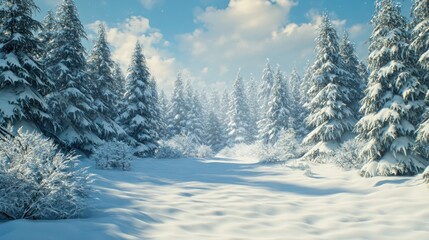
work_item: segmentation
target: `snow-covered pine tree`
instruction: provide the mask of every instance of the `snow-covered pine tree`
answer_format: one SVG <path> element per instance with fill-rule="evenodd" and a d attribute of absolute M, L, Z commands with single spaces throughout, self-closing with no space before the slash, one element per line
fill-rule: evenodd
<path fill-rule="evenodd" d="M 419 71 L 419 75 L 420 82 L 426 86 L 426 89 L 429 85 L 429 0 L 414 0 L 412 11 L 413 19 L 411 24 L 412 30 L 412 39 L 410 47 L 414 54 L 413 59 L 414 63 L 418 66 Z M 429 151 L 427 144 L 429 141 L 429 108 L 427 103 L 425 114 L 423 114 L 422 122 L 419 127 L 417 133 L 417 140 L 419 143 L 419 149 L 424 151 L 422 152 L 427 156 L 429 155 Z M 429 100 L 429 91 L 426 94 L 426 100 Z"/>
<path fill-rule="evenodd" d="M 50 48 L 51 44 L 50 43 L 53 39 L 54 35 L 56 26 L 55 15 L 50 9 L 42 22 L 42 28 L 39 32 L 38 34 L 38 38 L 40 42 L 43 47 L 44 51 L 41 51 L 40 55 L 40 59 L 42 62 L 46 58 L 46 54 L 50 52 L 49 46 Z"/>
<path fill-rule="evenodd" d="M 219 115 L 218 116 L 222 124 L 224 130 L 227 132 L 229 120 L 229 116 L 228 114 L 230 107 L 230 95 L 227 89 L 226 88 L 222 95 L 220 105 L 221 103 Z"/>
<path fill-rule="evenodd" d="M 301 89 L 302 79 L 295 68 L 292 71 L 288 80 L 288 94 L 290 114 L 289 117 L 290 128 L 294 129 L 296 133 L 299 137 L 303 137 L 306 132 L 305 119 L 307 115 L 305 110 L 304 105 L 301 101 L 302 96 L 301 95 Z"/>
<path fill-rule="evenodd" d="M 345 32 L 340 45 L 340 55 L 344 63 L 344 69 L 348 71 L 351 75 L 351 79 L 350 77 L 346 84 L 349 92 L 349 99 L 348 103 L 350 103 L 352 108 L 354 112 L 354 116 L 358 119 L 360 106 L 360 101 L 363 97 L 363 93 L 365 85 L 366 80 L 362 79 L 361 72 L 362 63 L 358 58 L 353 44 L 350 40 L 347 32 Z"/>
<path fill-rule="evenodd" d="M 274 83 L 274 73 L 271 67 L 269 59 L 267 59 L 266 67 L 263 70 L 262 78 L 261 78 L 259 91 L 258 96 L 258 102 L 260 106 L 260 114 L 259 114 L 261 118 L 264 118 L 266 113 L 268 109 L 268 103 L 269 103 Z"/>
<path fill-rule="evenodd" d="M 32 18 L 33 12 L 38 9 L 33 0 L 4 0 L 0 2 L 0 97 L 0 125 L 8 123 L 18 127 L 22 126 L 29 130 L 43 131 L 52 125 L 52 117 L 48 112 L 46 103 L 43 97 L 51 86 L 51 83 L 47 79 L 43 68 L 37 59 L 42 50 L 40 43 L 33 33 L 41 28 L 41 23 Z"/>
<path fill-rule="evenodd" d="M 174 84 L 174 88 L 172 97 L 170 103 L 169 109 L 167 115 L 168 119 L 167 124 L 168 124 L 167 129 L 168 136 L 167 137 L 168 139 L 173 137 L 177 135 L 182 135 L 186 134 L 186 122 L 187 120 L 185 102 L 185 96 L 183 82 L 181 73 L 178 73 Z"/>
<path fill-rule="evenodd" d="M 154 77 L 152 77 L 149 83 L 149 85 L 151 93 L 151 101 L 148 102 L 148 105 L 151 117 L 150 120 L 150 135 L 153 140 L 157 142 L 160 140 L 160 134 L 161 130 L 165 128 L 165 126 L 163 126 L 163 122 L 161 118 L 161 111 L 159 103 L 159 99 L 157 83 Z"/>
<path fill-rule="evenodd" d="M 115 112 L 116 112 L 116 116 L 120 116 L 121 111 L 124 107 L 124 103 L 125 85 L 125 77 L 118 63 L 114 62 L 113 73 L 114 84 L 113 89 L 119 98 L 117 102 L 117 104 L 114 108 Z"/>
<path fill-rule="evenodd" d="M 158 99 L 160 112 L 160 116 L 161 124 L 160 123 L 161 128 L 159 133 L 160 139 L 165 140 L 166 140 L 167 134 L 167 115 L 169 103 L 164 91 L 163 92 L 163 89 L 159 95 Z"/>
<path fill-rule="evenodd" d="M 258 130 L 257 123 L 259 120 L 259 113 L 260 111 L 258 103 L 258 92 L 257 88 L 258 86 L 256 81 L 252 73 L 245 89 L 246 91 L 246 97 L 248 101 L 249 110 L 250 112 L 249 125 L 251 126 L 250 129 L 251 130 L 250 135 L 253 137 L 252 142 L 257 139 L 258 135 Z"/>
<path fill-rule="evenodd" d="M 251 135 L 251 131 L 249 122 L 250 116 L 250 111 L 248 106 L 244 88 L 242 78 L 239 71 L 236 78 L 233 91 L 231 95 L 228 114 L 229 115 L 228 130 L 228 141 L 230 146 L 240 143 L 246 143 L 248 144 L 252 142 L 253 138 Z"/>
<path fill-rule="evenodd" d="M 225 131 L 221 122 L 212 109 L 209 114 L 207 123 L 206 127 L 207 139 L 207 145 L 211 147 L 213 151 L 217 152 L 224 148 L 226 146 L 225 141 L 226 143 L 225 136 Z"/>
<path fill-rule="evenodd" d="M 287 84 L 281 72 L 279 67 L 278 67 L 275 74 L 275 81 L 269 103 L 268 104 L 268 111 L 265 116 L 265 118 L 260 122 L 260 126 L 264 126 L 259 131 L 259 137 L 263 142 L 263 143 L 272 145 L 276 144 L 279 138 L 282 131 L 288 128 L 289 123 L 290 109 L 290 102 L 288 98 L 288 93 Z"/>
<path fill-rule="evenodd" d="M 141 45 L 137 41 L 133 54 L 126 79 L 126 91 L 124 99 L 125 107 L 119 117 L 119 121 L 126 133 L 138 142 L 138 146 L 137 151 L 139 155 L 148 156 L 153 155 L 158 146 L 157 138 L 155 138 L 152 132 L 154 126 L 152 122 L 156 121 L 150 108 L 153 101 L 153 91 L 151 88 L 151 75 L 147 66 L 145 58 L 143 54 Z"/>
<path fill-rule="evenodd" d="M 360 138 L 366 142 L 361 154 L 366 163 L 361 170 L 361 175 L 367 177 L 379 175 L 396 175 L 415 174 L 423 170 L 425 166 L 420 157 L 413 150 L 415 144 L 414 135 L 416 127 L 416 118 L 421 111 L 423 104 L 421 95 L 424 95 L 423 88 L 416 77 L 416 71 L 409 62 L 410 53 L 408 44 L 409 34 L 406 28 L 406 22 L 401 15 L 400 8 L 393 0 L 379 0 L 377 4 L 377 10 L 372 20 L 373 30 L 370 40 L 369 68 L 371 72 L 360 112 L 364 115 L 355 126 Z"/>
<path fill-rule="evenodd" d="M 316 52 L 316 60 L 312 68 L 312 85 L 309 91 L 311 96 L 314 96 L 308 104 L 310 113 L 306 120 L 307 124 L 314 128 L 304 139 L 304 143 L 315 143 L 315 146 L 306 153 L 307 157 L 314 158 L 322 154 L 331 153 L 338 148 L 344 134 L 351 131 L 356 121 L 353 116 L 353 112 L 348 104 L 350 99 L 348 85 L 350 74 L 343 68 L 344 64 L 339 52 L 338 36 L 327 15 L 325 14 L 322 19 L 318 34 Z"/>
<path fill-rule="evenodd" d="M 56 26 L 50 46 L 44 62 L 48 72 L 48 76 L 55 84 L 54 91 L 46 96 L 50 110 L 55 117 L 55 121 L 60 127 L 55 129 L 56 134 L 64 143 L 70 147 L 85 150 L 92 150 L 93 146 L 102 143 L 101 139 L 97 136 L 98 131 L 97 127 L 92 120 L 96 112 L 94 106 L 93 100 L 90 95 L 89 84 L 89 76 L 87 73 L 87 65 L 85 57 L 85 49 L 80 39 L 86 39 L 86 34 L 84 28 L 79 19 L 77 10 L 73 0 L 63 0 L 59 6 L 56 15 Z"/>
<path fill-rule="evenodd" d="M 89 87 L 95 105 L 96 113 L 94 120 L 93 120 L 99 130 L 99 137 L 104 140 L 108 141 L 116 139 L 127 134 L 125 132 L 114 120 L 117 116 L 118 112 L 116 108 L 119 104 L 121 97 L 118 93 L 117 89 L 115 89 L 118 80 L 115 79 L 113 74 L 114 72 L 115 64 L 111 56 L 111 52 L 107 42 L 105 28 L 103 24 L 99 25 L 97 38 L 94 43 L 92 51 L 88 58 L 88 72 L 91 79 Z"/>

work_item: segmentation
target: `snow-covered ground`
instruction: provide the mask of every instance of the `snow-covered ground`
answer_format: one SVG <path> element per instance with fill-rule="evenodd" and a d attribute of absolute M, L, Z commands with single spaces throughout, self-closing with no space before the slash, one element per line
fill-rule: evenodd
<path fill-rule="evenodd" d="M 31 221 L 21 220 L 0 223 L 0 239 L 7 240 L 31 239 L 35 240 L 82 239 L 163 239 L 167 240 L 178 239 L 244 239 L 402 239 L 427 239 L 429 235 L 429 209 L 428 205 L 429 189 L 419 177 L 380 177 L 368 179 L 359 177 L 356 171 L 343 171 L 329 165 L 317 165 L 311 167 L 312 174 L 294 167 L 275 165 L 260 165 L 251 160 L 237 160 L 222 158 L 208 160 L 186 159 L 161 160 L 157 159 L 144 159 L 133 162 L 133 169 L 129 172 L 99 170 L 90 168 L 95 178 L 94 187 L 98 190 L 97 199 L 91 202 L 94 206 L 88 219 L 53 221 Z M 91 164 L 88 160 L 84 160 L 84 164 Z"/>

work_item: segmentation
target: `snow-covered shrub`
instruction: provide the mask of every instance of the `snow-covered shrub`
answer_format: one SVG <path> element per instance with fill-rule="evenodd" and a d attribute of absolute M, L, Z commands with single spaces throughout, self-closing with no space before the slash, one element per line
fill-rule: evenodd
<path fill-rule="evenodd" d="M 230 158 L 259 158 L 262 144 L 258 143 L 257 143 L 250 145 L 242 143 L 240 144 L 235 144 L 235 145 L 231 147 L 227 147 L 221 150 L 217 155 L 225 157 Z"/>
<path fill-rule="evenodd" d="M 267 163 L 272 163 L 284 161 L 288 161 L 288 160 L 300 157 L 300 146 L 297 141 L 295 131 L 292 129 L 288 129 L 286 130 L 282 130 L 279 135 L 278 140 L 274 145 L 267 144 L 267 145 L 263 144 L 259 146 L 260 151 L 259 152 L 259 161 Z"/>
<path fill-rule="evenodd" d="M 199 145 L 195 147 L 195 157 L 200 158 L 205 158 L 212 157 L 213 155 L 213 151 L 210 146 L 204 145 Z"/>
<path fill-rule="evenodd" d="M 354 169 L 360 169 L 364 165 L 364 161 L 360 155 L 360 152 L 364 146 L 364 143 L 360 140 L 356 138 L 347 141 L 342 144 L 340 148 L 336 150 L 333 154 L 329 156 L 329 162 L 333 163 L 339 167 L 347 170 Z"/>
<path fill-rule="evenodd" d="M 86 169 L 77 169 L 77 156 L 63 154 L 51 140 L 44 138 L 41 134 L 24 132 L 20 128 L 14 138 L 8 137 L 0 141 L 0 219 L 61 219 L 72 218 L 81 216 L 86 208 L 85 200 L 90 192 L 89 183 L 89 176 L 86 172 Z"/>
<path fill-rule="evenodd" d="M 115 141 L 113 142 L 107 142 L 103 144 L 96 148 L 92 157 L 96 162 L 96 167 L 102 169 L 120 169 L 125 171 L 130 170 L 131 166 L 131 162 L 133 158 L 134 149 L 127 144 L 119 141 Z"/>
<path fill-rule="evenodd" d="M 177 135 L 169 140 L 161 142 L 160 146 L 156 155 L 156 158 L 175 158 L 194 157 L 201 158 L 212 157 L 213 153 L 212 149 L 208 146 L 194 143 L 191 137 L 184 135 Z"/>

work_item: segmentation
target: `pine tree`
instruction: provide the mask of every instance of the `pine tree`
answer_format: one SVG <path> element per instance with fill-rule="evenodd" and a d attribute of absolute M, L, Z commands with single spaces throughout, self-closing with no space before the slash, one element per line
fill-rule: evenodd
<path fill-rule="evenodd" d="M 253 138 L 251 135 L 251 131 L 250 126 L 248 121 L 250 117 L 250 111 L 248 106 L 246 97 L 243 85 L 243 81 L 239 71 L 236 80 L 234 84 L 234 89 L 231 95 L 228 114 L 229 115 L 228 130 L 228 137 L 229 145 L 232 145 L 240 143 L 244 143 L 248 144 L 252 142 Z"/>
<path fill-rule="evenodd" d="M 42 22 L 42 28 L 39 32 L 38 34 L 38 38 L 40 42 L 44 49 L 44 51 L 41 51 L 40 55 L 40 59 L 42 62 L 46 58 L 46 54 L 50 52 L 51 42 L 53 40 L 56 27 L 55 15 L 52 11 L 48 11 L 47 15 L 45 17 Z"/>
<path fill-rule="evenodd" d="M 339 52 L 338 36 L 327 15 L 324 15 L 319 30 L 316 49 L 317 53 L 316 60 L 312 68 L 312 85 L 309 91 L 311 96 L 314 96 L 308 105 L 310 113 L 306 120 L 307 124 L 315 128 L 304 139 L 304 143 L 315 143 L 315 145 L 306 155 L 310 157 L 316 157 L 322 154 L 329 153 L 338 148 L 344 134 L 351 131 L 355 123 L 352 110 L 348 104 L 350 97 L 349 90 L 347 85 L 350 77 L 349 73 L 343 69 L 344 64 Z"/>
<path fill-rule="evenodd" d="M 91 150 L 94 145 L 102 143 L 101 139 L 97 136 L 98 130 L 92 119 L 96 114 L 93 101 L 90 95 L 89 84 L 89 78 L 85 56 L 85 49 L 80 40 L 86 38 L 83 26 L 78 17 L 78 13 L 75 4 L 73 0 L 63 0 L 57 11 L 57 21 L 55 31 L 45 61 L 49 78 L 55 83 L 54 91 L 46 96 L 51 112 L 55 117 L 55 122 L 61 127 L 54 129 L 59 138 L 68 146 L 85 150 Z"/>
<path fill-rule="evenodd" d="M 295 129 L 297 135 L 301 137 L 305 135 L 306 131 L 305 120 L 306 116 L 306 111 L 303 104 L 301 100 L 301 91 L 302 79 L 299 75 L 296 69 L 294 68 L 291 73 L 288 82 L 288 96 L 290 108 L 289 122 L 290 128 Z"/>
<path fill-rule="evenodd" d="M 414 136 L 417 117 L 421 111 L 423 104 L 420 97 L 423 93 L 423 89 L 416 77 L 416 71 L 409 62 L 410 53 L 408 44 L 409 35 L 406 29 L 406 22 L 400 12 L 400 7 L 395 4 L 393 0 L 382 0 L 377 2 L 377 9 L 372 21 L 374 29 L 370 39 L 370 45 L 369 68 L 371 72 L 360 112 L 364 115 L 355 127 L 360 137 L 366 144 L 361 153 L 366 162 L 361 171 L 362 176 L 416 174 L 424 168 L 420 157 L 412 151 L 415 145 Z"/>
<path fill-rule="evenodd" d="M 160 133 L 164 128 L 162 119 L 160 106 L 159 102 L 158 89 L 157 84 L 155 78 L 152 77 L 149 83 L 149 85 L 151 93 L 151 99 L 148 103 L 148 106 L 151 118 L 150 119 L 150 135 L 153 140 L 154 141 L 158 142 L 160 139 Z"/>
<path fill-rule="evenodd" d="M 168 134 L 167 138 L 171 138 L 177 135 L 186 135 L 186 124 L 187 118 L 186 113 L 187 111 L 185 105 L 185 97 L 182 76 L 179 72 L 175 81 L 173 93 L 169 108 L 167 115 L 168 119 L 167 124 L 168 124 L 167 129 Z"/>
<path fill-rule="evenodd" d="M 418 66 L 419 72 L 418 76 L 421 83 L 425 85 L 427 89 L 429 85 L 429 0 L 414 0 L 413 8 L 412 10 L 413 20 L 411 24 L 412 28 L 412 34 L 411 49 L 414 55 L 413 60 L 416 64 Z M 423 116 L 422 121 L 418 129 L 417 140 L 419 143 L 419 147 L 423 150 L 425 155 L 429 156 L 429 149 L 427 148 L 427 144 L 429 141 L 429 108 L 427 103 L 426 106 L 426 110 Z M 426 94 L 426 100 L 429 100 L 429 91 Z"/>
<path fill-rule="evenodd" d="M 250 135 L 253 137 L 252 142 L 257 139 L 258 135 L 258 130 L 257 123 L 259 120 L 259 111 L 258 98 L 257 87 L 257 83 L 252 74 L 251 73 L 249 81 L 246 88 L 246 97 L 248 101 L 248 104 L 250 112 L 249 125 L 251 126 L 250 129 L 251 130 Z"/>
<path fill-rule="evenodd" d="M 286 83 L 282 74 L 279 68 L 278 68 L 275 74 L 275 83 L 272 90 L 272 94 L 270 100 L 268 104 L 268 111 L 265 118 L 262 120 L 260 125 L 264 127 L 259 130 L 259 137 L 265 144 L 269 144 L 273 145 L 276 144 L 279 138 L 282 131 L 288 128 L 289 123 L 290 109 L 290 102 L 288 98 L 288 91 Z"/>
<path fill-rule="evenodd" d="M 154 93 L 151 81 L 151 75 L 147 66 L 145 58 L 143 54 L 141 45 L 137 41 L 130 65 L 128 69 L 128 74 L 126 78 L 126 91 L 124 99 L 125 107 L 119 117 L 119 121 L 129 136 L 130 136 L 138 142 L 138 146 L 137 150 L 139 155 L 148 156 L 154 154 L 158 146 L 157 142 L 158 138 L 153 134 L 154 123 L 156 120 L 153 112 L 150 106 L 153 106 L 155 99 L 153 99 Z"/>
<path fill-rule="evenodd" d="M 161 128 L 159 132 L 160 139 L 165 140 L 166 140 L 167 134 L 167 124 L 168 120 L 167 115 L 169 104 L 166 96 L 164 91 L 162 90 L 158 98 L 160 114 L 160 119 L 161 123 L 160 124 Z"/>
<path fill-rule="evenodd" d="M 223 127 L 221 122 L 218 117 L 217 117 L 213 111 L 210 111 L 208 118 L 206 129 L 207 135 L 207 145 L 211 147 L 213 151 L 217 152 L 224 148 L 225 146 L 225 136 Z"/>
<path fill-rule="evenodd" d="M 105 140 L 112 140 L 126 134 L 124 131 L 114 120 L 117 116 L 117 111 L 116 107 L 118 107 L 121 96 L 119 96 L 116 87 L 116 80 L 113 76 L 115 65 L 111 57 L 111 53 L 106 38 L 105 27 L 101 23 L 99 26 L 98 35 L 93 47 L 92 51 L 88 59 L 88 71 L 91 78 L 90 86 L 91 95 L 94 101 L 96 113 L 96 116 L 94 122 L 97 126 L 99 130 L 99 137 Z"/>
<path fill-rule="evenodd" d="M 112 75 L 113 75 L 114 82 L 113 85 L 113 89 L 115 93 L 119 98 L 116 102 L 116 106 L 115 104 L 114 109 L 117 117 L 118 115 L 119 117 L 120 112 L 124 107 L 124 102 L 123 100 L 125 92 L 125 78 L 119 64 L 115 63 L 114 64 L 113 71 Z"/>
<path fill-rule="evenodd" d="M 347 32 L 345 32 L 342 41 L 340 45 L 340 55 L 344 63 L 344 69 L 350 73 L 351 77 L 346 84 L 349 92 L 349 99 L 347 103 L 351 106 L 354 112 L 354 116 L 358 117 L 359 113 L 360 104 L 359 103 L 363 96 L 364 82 L 365 84 L 366 80 L 362 79 L 361 70 L 362 65 L 361 61 L 357 57 L 355 49 L 352 42 L 350 40 Z"/>
<path fill-rule="evenodd" d="M 271 96 L 272 90 L 274 83 L 274 73 L 272 69 L 268 58 L 267 60 L 266 67 L 264 68 L 263 73 L 261 80 L 260 90 L 258 95 L 258 102 L 260 106 L 260 116 L 263 118 L 268 109 L 268 104 Z"/>
<path fill-rule="evenodd" d="M 32 0 L 4 0 L 0 2 L 0 78 L 0 124 L 10 123 L 16 126 L 23 126 L 32 130 L 43 131 L 51 126 L 52 116 L 48 113 L 46 103 L 43 96 L 50 87 L 51 83 L 47 79 L 42 66 L 37 59 L 40 55 L 42 50 L 40 43 L 33 33 L 41 28 L 41 24 L 32 18 L 32 14 L 38 8 Z"/>

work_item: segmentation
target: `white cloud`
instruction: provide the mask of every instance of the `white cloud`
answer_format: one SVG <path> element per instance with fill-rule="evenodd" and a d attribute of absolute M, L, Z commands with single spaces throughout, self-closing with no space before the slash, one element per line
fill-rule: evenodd
<path fill-rule="evenodd" d="M 169 54 L 162 46 L 168 46 L 168 42 L 164 38 L 160 31 L 151 27 L 148 19 L 140 16 L 132 16 L 115 27 L 107 26 L 106 31 L 108 41 L 112 48 L 112 56 L 114 60 L 120 64 L 125 73 L 130 63 L 134 48 L 137 41 L 141 43 L 143 48 L 143 52 L 146 58 L 150 70 L 152 74 L 156 79 L 160 87 L 169 91 L 172 87 L 176 74 L 179 69 L 176 65 L 176 59 Z M 97 31 L 100 21 L 97 21 L 87 26 L 92 32 L 91 37 Z"/>
<path fill-rule="evenodd" d="M 230 0 L 228 7 L 224 9 L 218 9 L 210 7 L 198 13 L 195 21 L 203 26 L 190 33 L 182 35 L 180 39 L 181 50 L 184 55 L 185 65 L 189 66 L 189 71 L 195 74 L 195 78 L 201 81 L 206 81 L 209 86 L 216 82 L 223 81 L 224 85 L 231 86 L 239 67 L 243 75 L 247 80 L 252 72 L 258 79 L 268 56 L 274 66 L 278 62 L 283 70 L 289 71 L 294 67 L 303 68 L 308 60 L 313 60 L 317 27 L 322 19 L 317 11 L 310 11 L 308 15 L 309 22 L 298 24 L 288 21 L 289 12 L 298 3 L 290 0 Z M 359 39 L 367 33 L 368 25 L 355 25 L 350 29 L 352 39 Z M 339 36 L 345 30 L 346 20 L 334 19 L 333 23 L 339 30 Z M 206 67 L 210 72 L 200 71 Z"/>

